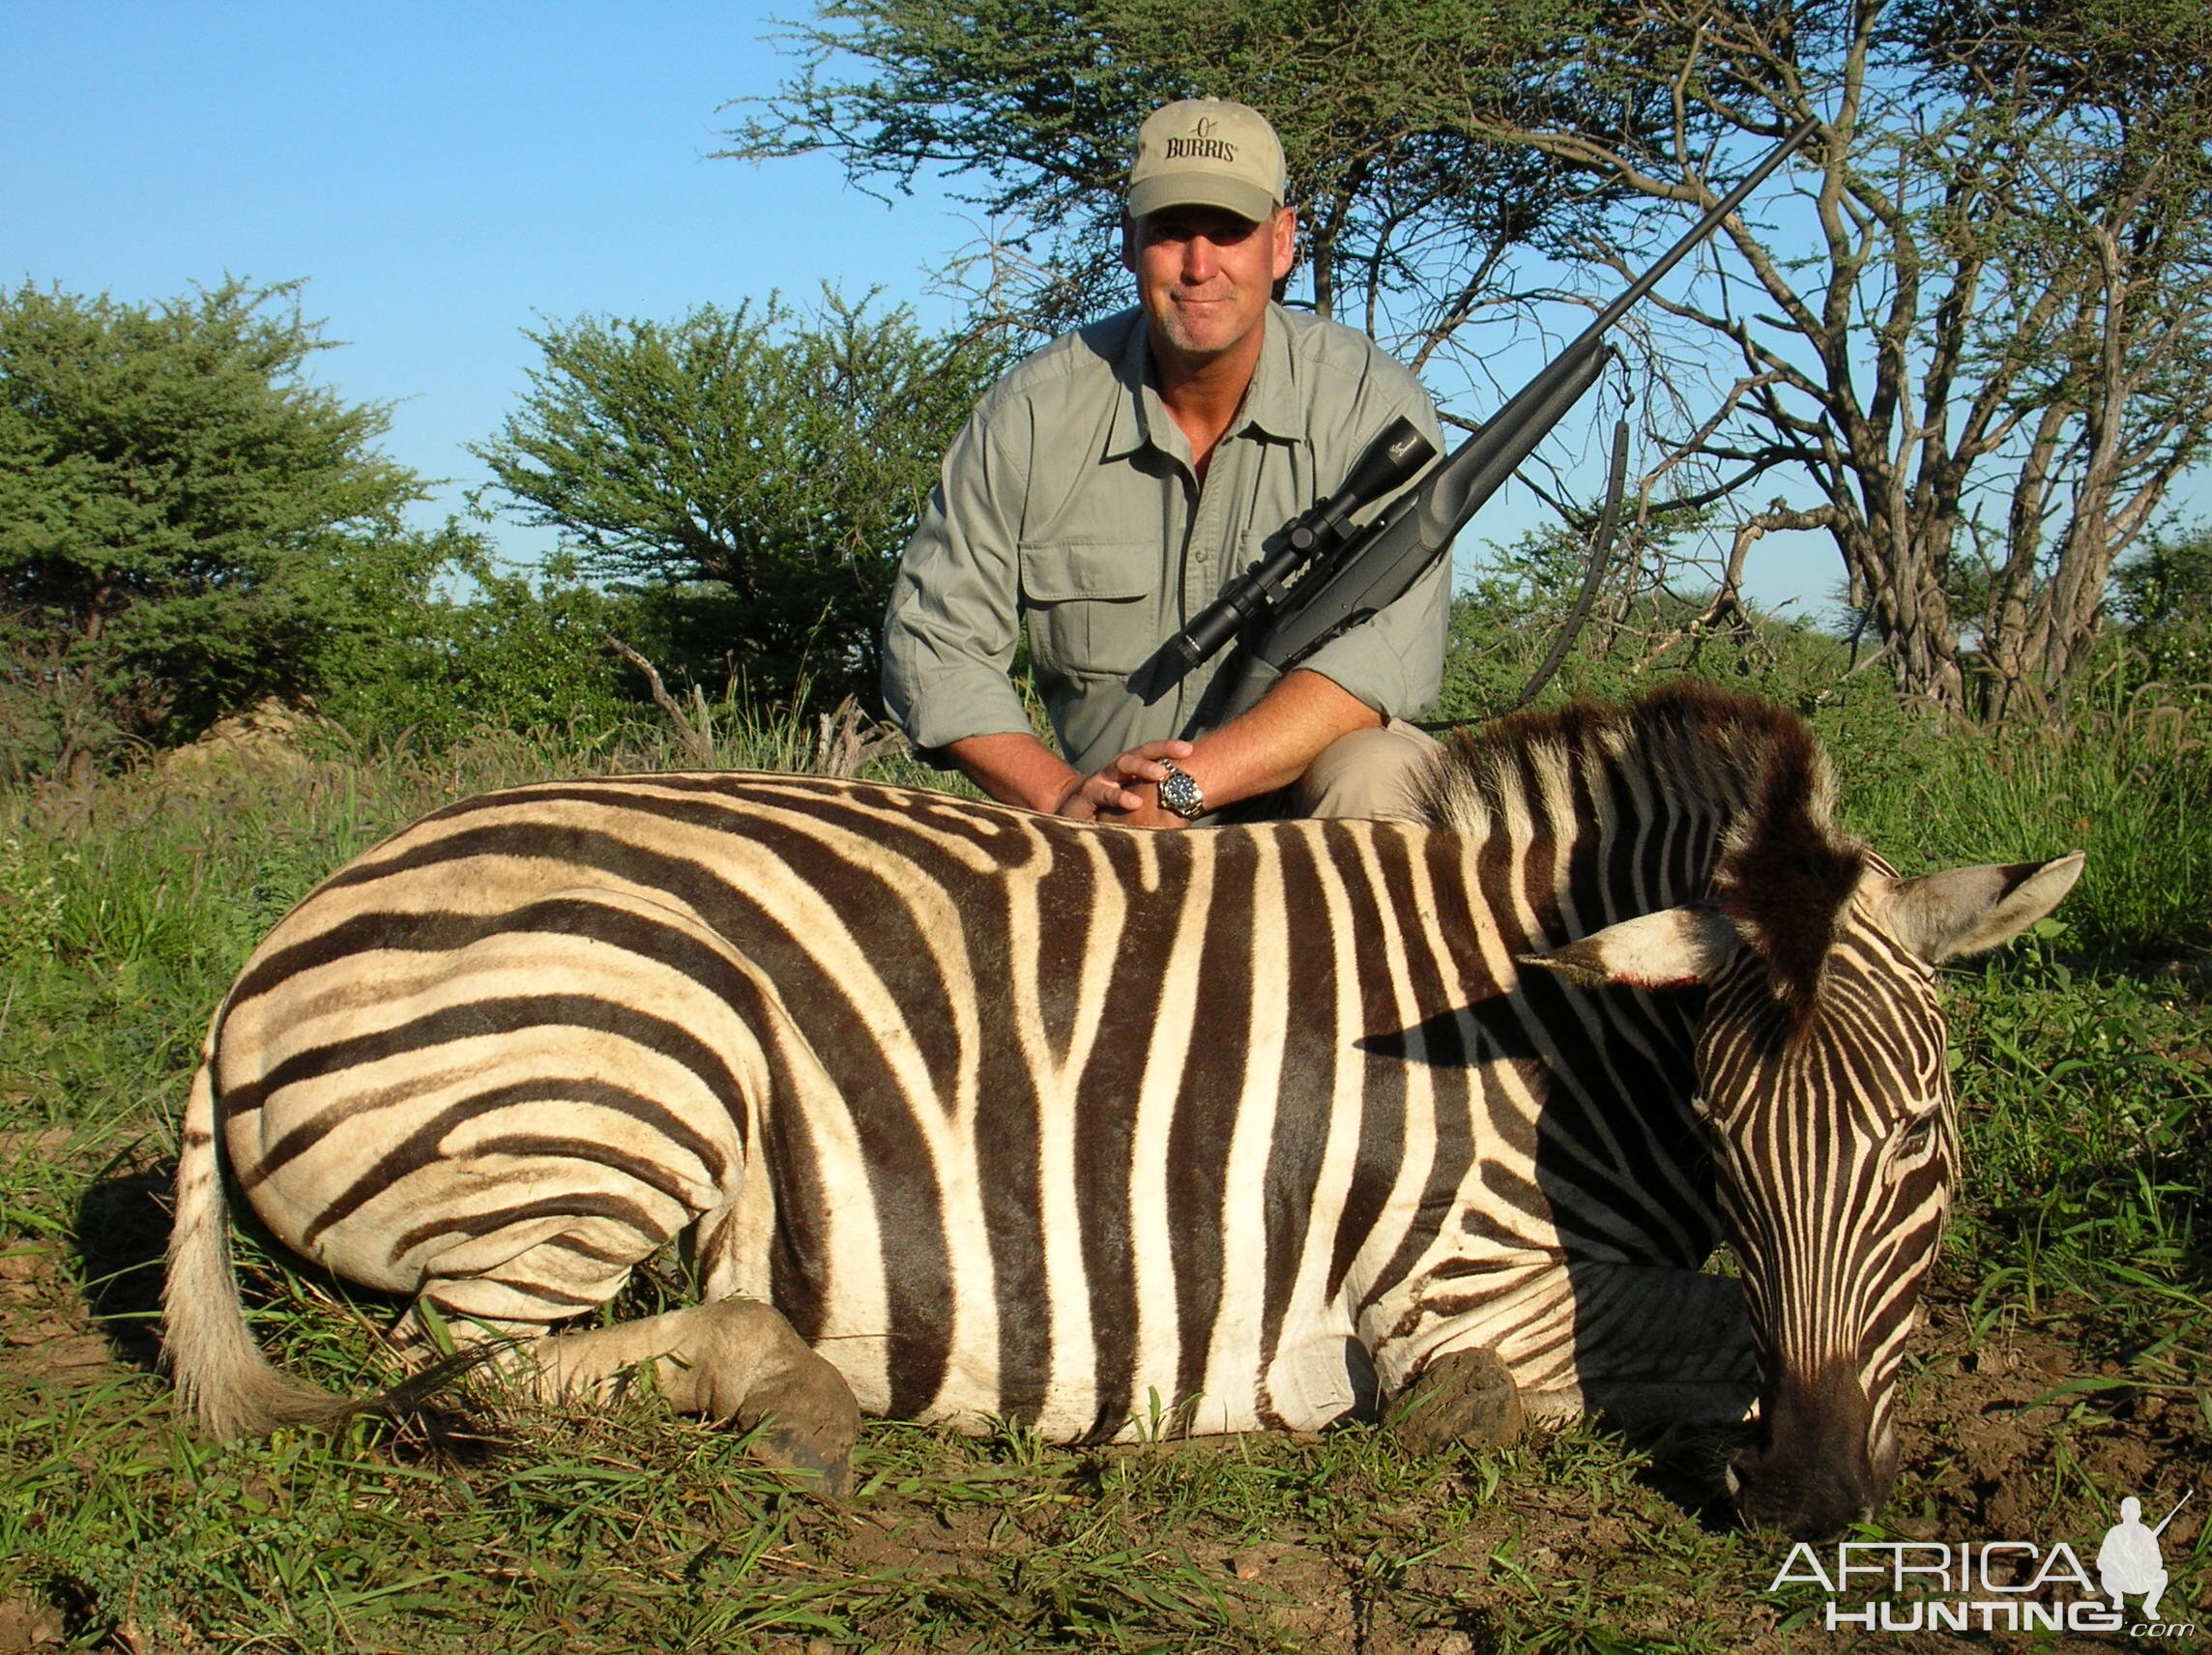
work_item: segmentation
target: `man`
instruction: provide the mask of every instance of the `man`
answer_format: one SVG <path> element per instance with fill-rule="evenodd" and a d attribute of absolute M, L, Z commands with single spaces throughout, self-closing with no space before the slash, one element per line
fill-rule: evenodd
<path fill-rule="evenodd" d="M 1140 133 L 1122 222 L 1122 261 L 1136 278 L 1138 306 L 1062 338 L 1018 365 L 988 393 L 946 457 L 939 486 L 906 553 L 887 616 L 885 695 L 891 715 L 919 749 L 946 756 L 993 798 L 1073 818 L 1174 828 L 1220 814 L 1407 815 L 1433 742 L 1403 721 L 1425 709 L 1439 688 L 1449 600 L 1449 557 L 1383 613 L 1343 634 L 1281 678 L 1224 652 L 1149 707 L 1126 683 L 1131 672 L 1259 558 L 1268 536 L 1339 486 L 1367 444 L 1401 414 L 1442 449 L 1433 407 L 1412 375 L 1361 334 L 1272 303 L 1295 261 L 1295 230 L 1277 135 L 1257 110 L 1221 100 L 1185 100 L 1154 112 Z M 1066 759 L 1036 739 L 1007 674 L 1026 620 L 1031 665 Z"/>

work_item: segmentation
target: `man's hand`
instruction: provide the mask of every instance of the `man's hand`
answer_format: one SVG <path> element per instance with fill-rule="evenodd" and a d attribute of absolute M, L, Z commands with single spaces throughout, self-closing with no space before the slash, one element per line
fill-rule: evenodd
<path fill-rule="evenodd" d="M 1189 826 L 1183 819 L 1157 807 L 1156 784 L 1169 774 L 1163 760 L 1182 761 L 1194 751 L 1191 742 L 1178 739 L 1150 741 L 1118 755 L 1093 774 L 1079 778 L 1058 804 L 1054 813 L 1070 819 L 1105 822 L 1127 827 L 1178 828 Z"/>
<path fill-rule="evenodd" d="M 947 748 L 958 767 L 991 797 L 1005 802 L 1074 820 L 1150 828 L 1180 828 L 1188 825 L 1182 819 L 1156 807 L 1156 784 L 1167 775 L 1162 760 L 1182 760 L 1192 752 L 1192 743 L 1179 740 L 1155 740 L 1118 755 L 1092 775 L 1080 775 L 1033 736 L 1022 731 L 964 738 Z"/>
<path fill-rule="evenodd" d="M 1209 812 L 1294 782 L 1331 741 L 1354 729 L 1378 727 L 1383 718 L 1322 674 L 1299 668 L 1274 684 L 1253 708 L 1194 742 L 1174 739 L 1150 741 L 1121 753 L 1092 774 L 1081 776 L 1032 733 L 1010 732 L 963 738 L 946 748 L 958 767 L 995 799 L 1069 819 L 1146 828 L 1180 828 L 1190 824 L 1157 804 L 1157 784 L 1167 776 L 1163 760 L 1175 760 L 1202 787 Z"/>

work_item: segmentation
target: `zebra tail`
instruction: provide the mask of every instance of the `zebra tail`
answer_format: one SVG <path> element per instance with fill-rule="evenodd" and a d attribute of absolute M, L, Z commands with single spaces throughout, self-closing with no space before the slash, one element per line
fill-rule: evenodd
<path fill-rule="evenodd" d="M 211 1036 L 191 1089 L 185 1118 L 163 1296 L 164 1353 L 183 1406 L 218 1437 L 265 1433 L 283 1425 L 326 1422 L 352 1408 L 350 1401 L 280 1372 L 263 1354 L 245 1317 L 232 1262 L 228 1211 L 218 1145 Z"/>

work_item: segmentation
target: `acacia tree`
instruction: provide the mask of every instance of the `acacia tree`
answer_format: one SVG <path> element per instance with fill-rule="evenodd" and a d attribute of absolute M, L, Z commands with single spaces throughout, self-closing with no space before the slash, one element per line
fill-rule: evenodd
<path fill-rule="evenodd" d="M 1532 83 L 1528 69 L 1589 14 L 1588 0 L 1382 0 L 1352 7 L 1333 0 L 1234 0 L 1202 8 L 1131 0 L 823 0 L 815 23 L 792 27 L 786 40 L 801 67 L 777 97 L 757 101 L 732 133 L 732 156 L 755 160 L 828 150 L 864 189 L 906 189 L 922 172 L 945 169 L 1005 234 L 1003 248 L 1029 259 L 1042 278 L 994 312 L 1046 332 L 1096 314 L 1127 291 L 1116 255 L 1121 187 L 1138 126 L 1159 102 L 1181 96 L 1230 96 L 1266 110 L 1279 131 L 1300 217 L 1313 308 L 1369 331 L 1418 368 L 1459 341 L 1467 325 L 1515 300 L 1499 282 L 1512 250 L 1566 251 L 1592 223 L 1609 183 L 1602 175 L 1496 141 L 1470 125 L 1469 111 L 1513 104 L 1533 120 L 1556 91 Z M 1615 108 L 1630 128 L 1663 114 L 1663 102 L 1647 94 Z M 848 78 L 856 61 L 875 73 Z"/>
<path fill-rule="evenodd" d="M 1703 202 L 1712 156 L 1812 121 L 1817 126 L 1801 212 L 1732 223 L 1722 279 L 1672 302 L 1672 314 L 1733 353 L 1739 367 L 1716 417 L 1681 436 L 1677 451 L 1712 462 L 1718 494 L 1772 479 L 1803 492 L 1738 519 L 1747 531 L 1824 528 L 1841 551 L 1853 601 L 1891 653 L 1900 686 L 1952 711 L 2025 717 L 2065 692 L 2087 655 L 2114 558 L 2152 525 L 2172 482 L 2212 439 L 2212 130 L 2201 13 L 2153 0 L 2122 13 L 2099 0 L 1975 6 L 1806 0 L 1777 8 L 1642 0 L 1615 22 L 1640 49 L 1623 65 L 1611 33 L 1584 43 L 1594 79 L 1668 67 L 1678 88 L 1678 125 L 1666 145 L 1630 148 L 1579 131 L 1523 130 L 1529 148 L 1603 167 L 1650 200 Z"/>
<path fill-rule="evenodd" d="M 934 482 L 939 457 L 1002 360 L 988 337 L 934 336 L 904 306 L 878 314 L 829 293 L 817 318 L 800 318 L 773 296 L 764 306 L 700 307 L 676 323 L 588 318 L 529 334 L 545 354 L 521 403 L 494 439 L 474 449 L 521 521 L 557 530 L 592 575 L 633 584 L 658 597 L 676 648 L 695 674 L 716 659 L 739 663 L 754 691 L 780 697 L 806 683 L 821 692 L 873 694 L 880 668 L 878 632 L 897 559 Z"/>
<path fill-rule="evenodd" d="M 1759 536 L 1787 528 L 1825 530 L 1903 689 L 1951 711 L 2021 717 L 2065 690 L 2084 659 L 2113 559 L 2151 525 L 2171 484 L 2212 436 L 2212 201 L 2205 145 L 2212 29 L 2197 0 L 1559 0 L 1478 5 L 1423 0 L 1226 0 L 1203 9 L 1128 0 L 951 6 L 940 0 L 830 0 L 796 42 L 807 56 L 793 83 L 737 132 L 739 154 L 836 152 L 856 180 L 897 183 L 939 165 L 980 178 L 985 208 L 1010 215 L 1107 214 L 1133 120 L 1160 99 L 1199 90 L 1244 97 L 1277 114 L 1312 222 L 1316 299 L 1424 363 L 1470 319 L 1539 291 L 1568 257 L 1628 272 L 1687 209 L 1707 207 L 1761 148 L 1811 121 L 1795 203 L 1732 221 L 1703 279 L 1661 298 L 1676 323 L 1666 371 L 1717 370 L 1710 393 L 1660 401 L 1655 468 L 1684 507 L 1732 511 L 1736 567 Z"/>
<path fill-rule="evenodd" d="M 0 705 L 9 768 L 75 767 L 122 740 L 188 737 L 229 709 L 315 687 L 330 650 L 372 623 L 364 595 L 396 579 L 426 582 L 442 549 L 401 529 L 397 512 L 423 492 L 418 479 L 373 448 L 389 421 L 381 404 L 351 404 L 303 376 L 306 363 L 328 344 L 300 312 L 297 282 L 259 287 L 232 280 L 150 306 L 24 286 L 0 297 Z"/>

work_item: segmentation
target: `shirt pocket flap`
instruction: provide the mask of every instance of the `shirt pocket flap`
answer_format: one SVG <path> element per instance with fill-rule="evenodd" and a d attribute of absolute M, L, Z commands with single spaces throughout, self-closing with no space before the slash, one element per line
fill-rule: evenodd
<path fill-rule="evenodd" d="M 1157 542 L 1119 541 L 1091 543 L 1022 544 L 1019 551 L 1023 595 L 1028 601 L 1047 604 L 1082 599 L 1129 600 L 1150 594 L 1158 579 L 1159 554 Z"/>

